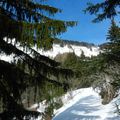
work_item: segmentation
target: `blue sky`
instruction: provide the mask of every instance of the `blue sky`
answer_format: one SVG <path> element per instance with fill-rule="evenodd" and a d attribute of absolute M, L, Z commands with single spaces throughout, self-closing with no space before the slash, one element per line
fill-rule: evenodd
<path fill-rule="evenodd" d="M 108 29 L 110 25 L 110 20 L 106 20 L 102 22 L 98 23 L 94 23 L 90 22 L 96 17 L 94 15 L 84 14 L 83 10 L 86 8 L 87 1 L 88 2 L 92 2 L 94 3 L 104 1 L 102 0 L 48 0 L 48 4 L 57 8 L 58 8 L 62 9 L 62 13 L 59 13 L 55 15 L 56 20 L 57 19 L 66 20 L 71 20 L 78 21 L 78 25 L 77 26 L 72 28 L 68 28 L 68 31 L 60 36 L 58 36 L 62 39 L 73 40 L 78 41 L 82 41 L 97 44 L 101 44 L 105 42 L 106 42 L 106 37 Z"/>

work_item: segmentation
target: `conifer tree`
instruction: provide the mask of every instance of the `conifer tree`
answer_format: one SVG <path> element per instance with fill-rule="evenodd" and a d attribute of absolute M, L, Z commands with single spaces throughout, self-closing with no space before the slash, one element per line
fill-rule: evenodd
<path fill-rule="evenodd" d="M 54 15 L 58 12 L 60 12 L 60 10 L 51 6 L 43 4 L 44 0 L 37 1 L 33 0 L 1 0 L 0 3 L 0 53 L 8 55 L 13 55 L 12 63 L 0 59 L 0 103 L 1 107 L 0 114 L 0 120 L 14 120 L 12 119 L 20 120 L 25 119 L 27 120 L 32 118 L 30 117 L 35 117 L 39 115 L 39 113 L 35 111 L 29 111 L 23 103 L 23 99 L 27 101 L 28 107 L 32 103 L 39 102 L 45 99 L 47 100 L 56 96 L 61 93 L 60 90 L 62 89 L 66 90 L 70 84 L 66 80 L 72 71 L 60 68 L 58 63 L 44 56 L 40 55 L 37 51 L 33 49 L 33 46 L 36 46 L 37 48 L 50 49 L 55 36 L 61 34 L 66 31 L 68 26 L 73 27 L 76 23 L 72 21 L 64 21 L 53 19 L 48 15 Z M 63 76 L 63 79 L 60 77 Z M 31 98 L 33 101 L 31 102 Z M 32 94 L 32 99 L 31 97 Z"/>
<path fill-rule="evenodd" d="M 119 25 L 118 27 L 113 19 L 112 19 L 111 23 L 111 27 L 109 28 L 107 36 L 107 40 L 109 41 L 106 46 L 105 49 L 104 54 L 103 52 L 104 57 L 102 58 L 106 59 L 106 62 L 108 70 L 107 70 L 112 79 L 113 79 L 111 83 L 114 89 L 117 89 L 115 90 L 119 89 L 120 85 L 119 78 L 120 80 L 120 69 L 119 71 L 120 65 L 120 30 Z"/>
<path fill-rule="evenodd" d="M 110 29 L 108 31 L 107 40 L 109 40 L 109 42 L 106 48 L 106 53 L 107 51 L 110 55 L 111 54 L 112 59 L 116 59 L 116 61 L 119 61 L 120 57 L 120 29 L 116 24 L 114 20 L 112 20 Z"/>
<path fill-rule="evenodd" d="M 106 0 L 106 1 L 95 3 L 97 4 L 88 3 L 88 7 L 86 8 L 85 12 L 90 12 L 88 13 L 96 15 L 96 18 L 92 21 L 95 22 L 99 22 L 103 20 L 108 18 L 112 20 L 112 21 L 111 25 L 112 23 L 110 30 L 108 31 L 107 40 L 109 40 L 109 42 L 107 46 L 107 53 L 109 50 L 109 54 L 111 51 L 111 55 L 118 56 L 119 58 L 119 53 L 120 47 L 119 49 L 120 43 L 119 41 L 120 37 L 120 29 L 116 24 L 114 21 L 114 17 L 117 16 L 119 16 L 119 12 L 120 2 L 119 0 Z M 110 60 L 115 57 L 111 56 L 110 58 L 111 58 Z M 116 60 L 117 62 L 118 60 L 118 59 Z M 116 57 L 114 58 L 116 59 Z"/>
<path fill-rule="evenodd" d="M 120 43 L 120 29 L 116 24 L 114 20 L 111 21 L 111 26 L 108 32 L 107 39 L 108 40 L 112 43 Z"/>
<path fill-rule="evenodd" d="M 120 1 L 118 0 L 106 0 L 102 2 L 99 2 L 99 0 L 96 4 L 90 3 L 88 3 L 88 7 L 86 8 L 85 12 L 89 12 L 92 16 L 92 14 L 96 15 L 96 18 L 92 21 L 95 22 L 99 22 L 103 20 L 108 18 L 112 18 L 116 16 L 119 16 L 120 15 L 119 12 L 120 8 L 119 10 L 120 6 Z"/>
<path fill-rule="evenodd" d="M 106 1 L 96 3 L 96 4 L 89 3 L 87 8 L 86 8 L 85 12 L 90 12 L 88 13 L 96 15 L 96 17 L 93 21 L 93 22 L 97 22 L 104 21 L 102 20 L 109 18 L 107 19 L 112 19 L 112 23 L 110 28 L 108 32 L 107 39 L 109 41 L 106 46 L 105 48 L 105 52 L 101 53 L 102 54 L 97 57 L 103 61 L 98 60 L 97 62 L 101 69 L 96 73 L 100 74 L 97 76 L 100 77 L 100 81 L 102 81 L 103 79 L 102 85 L 103 91 L 104 89 L 104 85 L 106 81 L 104 80 L 106 79 L 105 76 L 109 76 L 109 85 L 112 86 L 114 92 L 113 96 L 112 94 L 112 100 L 120 86 L 120 81 L 119 83 L 120 77 L 120 58 L 120 29 L 116 24 L 113 19 L 117 16 L 119 17 L 120 0 L 104 0 Z M 108 92 L 104 93 L 104 96 L 108 95 L 106 98 L 110 100 L 107 101 L 107 102 L 111 100 L 111 99 L 109 99 L 109 91 L 111 90 L 108 90 Z"/>

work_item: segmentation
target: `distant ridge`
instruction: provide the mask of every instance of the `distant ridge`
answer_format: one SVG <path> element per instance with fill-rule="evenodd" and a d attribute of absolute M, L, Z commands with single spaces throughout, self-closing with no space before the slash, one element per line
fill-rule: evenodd
<path fill-rule="evenodd" d="M 100 52 L 99 46 L 95 46 L 94 44 L 90 43 L 76 41 L 68 40 L 63 40 L 58 39 L 54 40 L 52 48 L 50 50 L 46 50 L 40 49 L 38 52 L 43 55 L 47 56 L 54 59 L 58 54 L 71 53 L 75 53 L 76 56 L 80 57 L 81 55 L 82 54 L 83 54 L 87 57 L 97 56 Z"/>
<path fill-rule="evenodd" d="M 67 45 L 71 44 L 69 45 L 73 44 L 71 45 L 82 46 L 89 47 L 98 46 L 92 43 L 82 42 L 73 40 L 69 40 L 59 39 L 55 39 L 54 42 L 56 44 L 66 45 L 67 43 Z"/>

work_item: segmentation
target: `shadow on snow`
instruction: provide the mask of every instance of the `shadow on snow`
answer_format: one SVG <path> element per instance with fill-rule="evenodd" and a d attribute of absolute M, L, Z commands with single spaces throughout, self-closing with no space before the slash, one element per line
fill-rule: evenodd
<path fill-rule="evenodd" d="M 94 105 L 94 101 L 98 101 L 97 100 L 94 96 L 91 95 L 86 97 L 82 99 L 81 99 L 76 103 L 74 105 L 67 109 L 63 112 L 59 114 L 59 115 L 52 119 L 55 120 L 95 120 L 101 117 L 96 115 L 91 115 L 90 114 L 99 110 L 99 106 L 94 106 L 90 105 L 93 103 Z M 89 115 L 87 115 L 88 113 Z"/>

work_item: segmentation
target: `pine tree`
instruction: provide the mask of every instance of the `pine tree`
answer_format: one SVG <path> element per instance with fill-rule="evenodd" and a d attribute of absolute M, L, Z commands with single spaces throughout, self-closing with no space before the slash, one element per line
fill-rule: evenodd
<path fill-rule="evenodd" d="M 27 102 L 28 106 L 34 102 L 39 102 L 45 99 L 48 100 L 51 96 L 51 99 L 61 93 L 61 89 L 66 90 L 69 85 L 68 81 L 64 80 L 68 78 L 68 75 L 72 75 L 72 71 L 60 68 L 58 63 L 46 57 L 41 55 L 35 50 L 31 47 L 35 46 L 39 49 L 40 48 L 46 49 L 50 49 L 55 36 L 61 34 L 66 31 L 68 26 L 72 27 L 76 24 L 75 22 L 56 20 L 48 16 L 53 15 L 60 11 L 59 9 L 43 4 L 44 0 L 37 2 L 34 0 L 1 0 L 0 3 L 0 52 L 9 55 L 13 55 L 14 60 L 10 63 L 0 59 L 0 105 L 1 103 L 0 118 L 2 120 L 10 120 L 14 119 L 19 120 L 25 119 L 27 120 L 32 118 L 30 117 L 35 117 L 39 115 L 39 113 L 35 111 L 29 111 L 23 103 L 24 98 Z M 62 77 L 64 79 L 61 79 L 61 75 Z M 32 98 L 31 97 L 32 94 Z"/>
<path fill-rule="evenodd" d="M 88 6 L 85 11 L 86 12 L 90 12 L 88 13 L 96 15 L 96 18 L 92 21 L 95 22 L 99 22 L 103 20 L 108 18 L 112 18 L 118 15 L 119 16 L 120 1 L 118 0 L 104 0 L 106 1 L 95 3 L 97 4 L 89 3 L 88 2 Z"/>
<path fill-rule="evenodd" d="M 108 40 L 112 43 L 120 43 L 120 29 L 116 24 L 114 20 L 111 21 L 111 26 L 108 32 L 107 39 Z"/>
<path fill-rule="evenodd" d="M 104 88 L 105 82 L 109 84 L 107 87 L 110 88 L 111 85 L 112 89 L 110 90 L 114 91 L 113 95 L 112 92 L 108 92 L 110 91 L 109 89 L 104 93 L 104 97 L 108 98 L 107 99 L 107 103 L 115 97 L 115 95 L 117 92 L 118 89 L 119 91 L 120 84 L 119 80 L 120 80 L 120 61 L 120 29 L 113 20 L 115 16 L 119 16 L 120 0 L 106 0 L 100 3 L 96 3 L 96 4 L 89 3 L 87 8 L 86 8 L 85 12 L 89 12 L 91 14 L 96 15 L 96 17 L 93 21 L 93 22 L 97 22 L 104 21 L 102 20 L 109 18 L 107 19 L 112 19 L 112 23 L 110 28 L 108 32 L 107 39 L 108 41 L 109 39 L 109 43 L 107 43 L 105 50 L 105 52 L 101 53 L 102 54 L 97 57 L 99 57 L 98 61 L 97 62 L 101 69 L 96 73 L 98 74 L 97 77 L 95 76 L 97 80 L 100 79 L 100 81 L 103 81 L 101 85 L 103 86 L 102 88 L 104 92 Z M 109 78 L 109 82 L 105 80 L 107 76 Z M 102 61 L 99 60 L 100 58 Z M 111 98 L 109 97 L 112 96 Z M 98 77 L 100 78 L 97 78 Z"/>
<path fill-rule="evenodd" d="M 109 30 L 108 31 L 107 40 L 109 41 L 106 47 L 106 51 L 108 55 L 109 53 L 110 58 L 113 60 L 115 60 L 119 62 L 120 56 L 120 29 L 116 24 L 114 20 L 111 21 L 111 26 Z"/>
<path fill-rule="evenodd" d="M 120 80 L 119 82 L 120 78 L 120 74 L 119 76 L 120 72 L 120 69 L 119 71 L 120 65 L 120 30 L 119 25 L 118 27 L 114 20 L 112 20 L 110 29 L 108 31 L 107 40 L 109 40 L 109 42 L 106 47 L 105 54 L 108 62 L 110 62 L 111 68 L 109 68 L 110 74 L 112 76 L 111 79 L 113 76 L 113 82 L 111 82 L 112 85 L 114 89 L 117 89 L 115 90 L 119 89 L 120 85 Z M 111 69 L 112 67 L 112 71 Z"/>
<path fill-rule="evenodd" d="M 110 30 L 108 32 L 107 40 L 109 40 L 109 42 L 107 46 L 106 45 L 107 49 L 106 48 L 107 52 L 109 51 L 110 54 L 110 51 L 112 56 L 114 53 L 114 56 L 109 57 L 111 58 L 110 60 L 116 56 L 115 58 L 117 62 L 118 60 L 119 62 L 120 46 L 120 29 L 116 24 L 114 21 L 114 17 L 117 16 L 119 16 L 119 12 L 120 2 L 119 0 L 106 0 L 106 1 L 94 4 L 90 3 L 88 3 L 88 7 L 86 8 L 85 12 L 90 12 L 88 13 L 96 15 L 96 18 L 92 21 L 95 22 L 99 22 L 103 20 L 108 18 L 112 20 L 112 24 Z"/>

